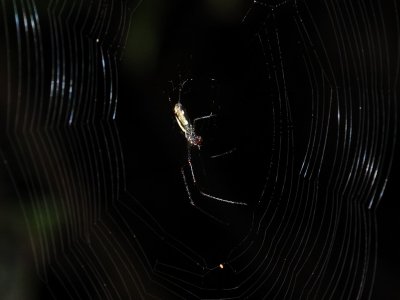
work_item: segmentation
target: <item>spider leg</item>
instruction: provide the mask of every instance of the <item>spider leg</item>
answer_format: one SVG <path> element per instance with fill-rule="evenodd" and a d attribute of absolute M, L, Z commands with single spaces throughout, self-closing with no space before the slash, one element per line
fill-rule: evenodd
<path fill-rule="evenodd" d="M 232 148 L 231 150 L 218 154 L 210 156 L 211 159 L 222 157 L 226 155 L 228 155 L 234 152 L 235 150 L 236 152 L 236 148 Z"/>
<path fill-rule="evenodd" d="M 175 90 L 175 88 L 173 80 L 169 80 L 168 82 L 170 85 L 170 87 L 167 93 L 168 93 L 168 99 L 171 105 L 173 105 L 171 98 L 171 96 L 170 96 Z"/>
<path fill-rule="evenodd" d="M 182 90 L 188 81 L 192 81 L 194 79 L 192 78 L 188 78 L 186 79 L 181 83 L 180 84 L 180 89 Z"/>
<path fill-rule="evenodd" d="M 238 202 L 225 199 L 218 197 L 216 197 L 204 192 L 203 191 L 197 182 L 196 179 L 194 172 L 193 166 L 191 162 L 190 146 L 189 148 L 188 146 L 188 163 L 192 177 L 193 182 L 195 186 L 196 186 L 200 193 L 202 195 L 211 199 L 217 200 L 218 201 L 235 205 L 247 206 L 247 203 L 242 202 Z"/>
<path fill-rule="evenodd" d="M 196 126 L 196 122 L 200 120 L 208 119 L 213 118 L 217 116 L 216 114 L 210 113 L 212 114 L 201 117 L 195 118 L 193 121 L 193 128 L 195 131 Z"/>
<path fill-rule="evenodd" d="M 189 200 L 191 205 L 210 218 L 218 223 L 228 226 L 230 224 L 221 220 L 209 213 L 204 210 L 195 204 L 191 195 L 190 189 L 185 175 L 184 168 L 183 166 L 181 169 L 181 171 L 182 177 L 184 182 L 186 191 L 188 195 Z"/>
<path fill-rule="evenodd" d="M 174 85 L 173 80 L 169 80 L 168 82 L 170 83 L 172 87 L 172 91 L 176 89 L 175 88 Z"/>
<path fill-rule="evenodd" d="M 192 81 L 192 78 L 187 78 L 187 79 L 183 81 L 183 82 L 179 84 L 179 86 L 178 91 L 179 89 L 178 96 L 178 103 L 181 103 L 181 94 L 184 87 L 188 81 Z"/>
<path fill-rule="evenodd" d="M 199 188 L 199 192 L 204 196 L 218 201 L 235 205 L 247 206 L 247 203 L 242 202 L 238 202 L 225 199 L 213 196 L 204 192 Z"/>

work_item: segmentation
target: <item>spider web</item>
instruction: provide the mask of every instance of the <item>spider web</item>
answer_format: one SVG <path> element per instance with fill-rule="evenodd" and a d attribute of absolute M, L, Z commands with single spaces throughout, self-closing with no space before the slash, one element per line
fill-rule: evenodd
<path fill-rule="evenodd" d="M 204 1 L 200 5 L 177 0 L 162 4 L 155 1 L 66 1 L 2 0 L 1 5 L 1 143 L 4 222 L 4 247 L 0 250 L 2 262 L 10 276 L 2 280 L 0 294 L 5 299 L 366 299 L 382 296 L 380 289 L 373 294 L 379 257 L 376 212 L 386 188 L 395 190 L 391 176 L 397 133 L 397 98 L 399 63 L 399 11 L 395 1 L 254 1 Z M 189 174 L 186 187 L 180 169 L 188 167 L 187 142 L 175 121 L 171 105 L 181 100 L 192 119 L 211 114 L 217 115 L 196 125 L 196 132 L 204 139 L 204 148 L 191 150 L 196 181 Z M 212 195 L 248 204 L 244 206 L 229 205 L 200 195 L 200 188 Z M 197 206 L 190 205 L 188 190 Z"/>

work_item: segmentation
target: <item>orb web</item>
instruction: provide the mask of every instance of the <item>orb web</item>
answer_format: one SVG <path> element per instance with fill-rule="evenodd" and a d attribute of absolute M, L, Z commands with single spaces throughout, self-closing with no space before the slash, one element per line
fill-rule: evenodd
<path fill-rule="evenodd" d="M 398 42 L 398 8 L 395 2 L 352 1 L 268 1 L 191 4 L 176 1 L 167 5 L 150 1 L 14 1 L 1 1 L 1 88 L 4 92 L 1 113 L 2 165 L 7 173 L 7 206 L 18 204 L 15 220 L 25 223 L 14 226 L 21 244 L 30 249 L 28 254 L 14 254 L 13 259 L 33 262 L 20 269 L 38 280 L 34 283 L 18 282 L 35 290 L 38 298 L 79 299 L 370 299 L 374 285 L 378 247 L 377 240 L 376 211 L 390 178 L 397 132 Z M 180 168 L 187 162 L 187 143 L 174 118 L 171 102 L 182 101 L 192 119 L 212 113 L 217 116 L 201 122 L 196 128 L 205 146 L 191 151 L 198 180 L 207 192 L 243 202 L 247 206 L 235 206 L 202 196 L 192 181 L 185 184 Z M 170 85 L 178 86 L 188 79 L 189 83 L 179 92 Z M 188 196 L 188 188 L 200 209 L 194 208 Z"/>

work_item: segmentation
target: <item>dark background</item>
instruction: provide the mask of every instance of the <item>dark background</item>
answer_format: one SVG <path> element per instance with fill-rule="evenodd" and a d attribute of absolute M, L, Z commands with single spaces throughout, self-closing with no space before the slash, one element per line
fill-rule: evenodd
<path fill-rule="evenodd" d="M 82 75 L 85 89 L 109 92 L 105 87 L 110 82 L 118 82 L 118 105 L 115 123 L 106 117 L 100 101 L 83 103 L 81 117 L 72 130 L 67 125 L 68 117 L 28 134 L 18 127 L 41 119 L 26 113 L 27 123 L 5 114 L 8 102 L 1 100 L 1 119 L 17 123 L 15 130 L 1 123 L 1 231 L 1 258 L 0 290 L 11 299 L 68 299 L 88 296 L 114 299 L 116 291 L 125 289 L 117 271 L 123 272 L 122 278 L 131 278 L 123 267 L 132 262 L 116 262 L 120 257 L 132 259 L 139 278 L 147 278 L 147 271 L 179 277 L 181 273 L 159 262 L 174 262 L 196 273 L 191 260 L 183 260 L 176 251 L 180 246 L 170 235 L 194 250 L 211 270 L 201 278 L 188 276 L 196 284 L 217 289 L 235 286 L 237 278 L 232 268 L 218 269 L 219 264 L 229 262 L 229 254 L 248 233 L 254 217 L 266 208 L 258 204 L 264 187 L 271 207 L 291 207 L 303 213 L 307 209 L 296 202 L 276 200 L 270 180 L 281 171 L 289 170 L 289 178 L 301 168 L 313 122 L 309 75 L 303 57 L 311 57 L 309 66 L 316 69 L 317 81 L 332 84 L 332 77 L 341 77 L 340 50 L 350 57 L 345 67 L 351 75 L 347 78 L 349 86 L 358 84 L 356 59 L 351 54 L 358 53 L 356 39 L 381 41 L 391 64 L 382 64 L 382 73 L 377 74 L 383 90 L 388 86 L 396 97 L 399 69 L 398 12 L 394 1 L 382 2 L 380 8 L 372 0 L 365 5 L 372 19 L 355 20 L 346 17 L 348 7 L 339 3 L 301 2 L 296 6 L 291 2 L 271 1 L 255 4 L 250 1 L 175 1 L 145 1 L 128 4 L 130 21 L 118 30 L 118 16 L 113 16 L 114 22 L 107 31 L 97 17 L 107 14 L 91 9 L 78 25 L 94 23 L 80 38 L 84 49 L 100 35 L 95 29 L 109 33 L 104 39 L 105 47 L 118 58 L 116 76 L 91 86 L 92 77 Z M 400 163 L 398 156 L 397 118 L 388 120 L 389 146 L 397 138 L 394 153 L 391 147 L 381 155 L 386 163 L 381 171 L 383 177 L 389 172 L 385 191 L 377 207 L 368 213 L 373 221 L 376 212 L 376 238 L 372 227 L 372 242 L 377 244 L 376 275 L 371 299 L 400 299 L 399 191 Z M 191 206 L 181 175 L 181 166 L 187 173 L 187 143 L 174 119 L 172 108 L 179 98 L 192 119 L 213 112 L 218 117 L 200 123 L 196 131 L 205 140 L 201 151 L 192 148 L 193 162 L 199 183 L 196 187 L 188 176 L 190 189 L 194 200 L 205 213 Z M 44 87 L 50 86 L 52 66 L 56 65 L 54 50 L 67 49 L 68 42 L 54 46 L 51 33 L 57 25 L 48 21 L 48 16 L 57 16 L 59 29 L 68 24 L 68 3 L 37 3 L 43 32 L 44 76 L 39 77 Z M 2 15 L 7 21 L 1 31 L 1 69 L 5 71 L 8 57 L 14 70 L 25 70 L 27 56 L 23 56 L 22 65 L 18 65 L 18 43 L 5 43 L 5 32 L 9 29 L 11 42 L 16 36 L 11 1 L 2 1 Z M 42 174 L 53 161 L 45 159 L 41 171 L 35 173 L 35 163 L 53 149 L 67 171 L 75 164 L 85 166 L 91 180 L 81 186 L 60 170 L 43 187 Z M 60 240 L 41 253 L 32 253 L 31 241 L 39 238 L 33 222 L 38 219 L 44 220 L 43 235 L 59 234 Z M 33 67 L 25 79 L 17 78 L 17 73 L 1 73 L 1 90 L 16 90 L 18 82 L 34 81 L 36 74 Z M 186 299 L 197 298 L 173 289 L 165 279 L 156 278 L 169 289 L 155 284 L 148 289 L 164 299 L 174 299 L 177 294 Z M 56 203 L 63 203 L 69 221 L 57 222 L 48 191 L 60 189 Z M 198 195 L 199 186 L 211 194 L 246 203 L 246 207 L 225 205 Z M 87 58 L 101 56 L 81 49 L 77 58 L 66 56 L 65 63 L 75 66 L 89 64 Z M 109 145 L 119 139 L 123 161 L 119 152 L 98 151 L 93 136 Z M 345 49 L 340 49 L 334 34 L 348 38 L 346 28 L 360 28 L 359 35 L 349 38 Z M 20 101 L 11 102 L 13 112 L 17 104 L 33 111 L 25 95 L 35 94 L 27 86 Z M 325 157 L 329 165 L 334 157 L 335 136 L 329 136 Z M 273 166 L 278 153 L 290 156 L 290 168 Z M 301 226 L 289 219 L 277 218 L 272 222 L 271 231 L 285 225 Z M 25 145 L 40 144 L 46 135 L 50 141 L 31 157 Z M 285 109 L 278 111 L 281 93 L 286 91 L 290 106 L 290 119 Z M 342 7 L 331 23 L 325 9 L 330 6 Z M 42 194 L 46 200 L 35 210 L 30 210 L 35 195 Z M 54 103 L 44 97 L 40 101 L 48 110 L 63 113 L 63 109 L 56 110 Z M 320 191 L 325 191 L 330 169 L 326 167 L 322 173 Z M 94 172 L 91 156 L 102 158 L 95 162 L 103 163 L 102 173 Z M 62 196 L 79 190 L 71 208 Z M 294 145 L 278 146 L 279 137 L 293 137 Z M 215 162 L 208 157 L 231 149 L 235 151 Z M 22 45 L 34 62 L 34 45 Z M 128 36 L 115 45 L 115 35 L 120 31 Z M 307 36 L 300 36 L 299 24 L 310 30 Z M 102 280 L 114 286 L 102 294 Z M 69 136 L 77 136 L 75 151 L 63 151 L 76 141 Z M 388 39 L 383 42 L 378 38 L 382 33 L 379 29 L 385 28 Z M 102 1 L 97 8 L 109 11 L 108 1 Z M 371 103 L 370 109 L 371 125 L 377 117 Z M 341 101 L 357 106 L 359 102 L 340 97 Z M 328 103 L 328 96 L 321 94 L 318 103 Z M 273 274 L 287 271 L 283 262 Z M 373 13 L 386 23 L 374 24 Z M 338 90 L 346 91 L 347 86 L 338 80 Z M 372 64 L 363 66 L 366 73 L 374 71 Z M 320 74 L 318 70 L 328 71 L 329 63 L 333 75 Z M 366 49 L 378 56 L 372 42 Z M 86 118 L 93 121 L 93 128 L 86 129 Z M 257 298 L 268 290 L 268 286 L 252 297 Z M 91 150 L 79 156 L 80 146 Z M 284 72 L 286 82 L 276 82 L 276 71 L 281 81 Z M 199 291 L 198 297 L 207 298 L 207 291 Z M 363 28 L 373 28 L 366 39 Z M 322 118 L 328 113 L 322 108 L 317 115 Z M 91 192 L 96 195 L 94 202 L 87 201 Z M 333 131 L 344 132 L 343 128 L 329 127 Z M 360 181 L 370 179 L 367 175 L 360 174 Z M 188 78 L 187 82 L 179 94 L 179 87 Z M 131 297 L 140 298 L 133 288 Z M 291 189 L 283 189 L 282 195 L 287 195 Z M 78 7 L 75 3 L 70 6 L 71 12 Z M 113 233 L 114 241 L 104 233 Z M 316 296 L 322 298 L 324 287 Z M 18 8 L 30 6 L 20 2 Z M 282 248 L 282 257 L 289 252 Z M 221 292 L 220 298 L 231 295 Z M 98 260 L 91 264 L 91 259 L 96 256 Z M 379 132 L 378 127 L 368 131 Z M 361 128 L 354 125 L 355 132 Z"/>

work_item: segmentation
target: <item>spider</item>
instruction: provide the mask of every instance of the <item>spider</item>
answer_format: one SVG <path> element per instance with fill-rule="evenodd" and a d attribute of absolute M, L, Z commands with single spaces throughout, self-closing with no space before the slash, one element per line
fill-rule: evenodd
<path fill-rule="evenodd" d="M 195 173 L 196 173 L 192 163 L 192 159 L 191 159 L 193 148 L 200 151 L 203 143 L 203 138 L 196 133 L 196 123 L 201 120 L 215 118 L 216 114 L 211 113 L 207 115 L 195 118 L 191 121 L 185 108 L 182 104 L 180 98 L 182 90 L 186 83 L 192 79 L 188 79 L 179 85 L 178 96 L 178 100 L 174 105 L 169 97 L 170 102 L 173 106 L 173 111 L 175 119 L 179 127 L 187 142 L 187 152 L 186 163 L 181 168 L 181 172 L 186 191 L 191 205 L 215 220 L 222 222 L 220 220 L 202 209 L 194 202 L 185 171 L 185 167 L 188 167 L 190 171 L 190 175 L 193 185 L 200 194 L 205 197 L 221 202 L 233 205 L 246 206 L 248 203 L 233 201 L 212 195 L 203 191 L 196 178 Z M 211 156 L 211 158 L 217 158 L 232 153 L 234 150 L 230 150 L 223 153 Z"/>

